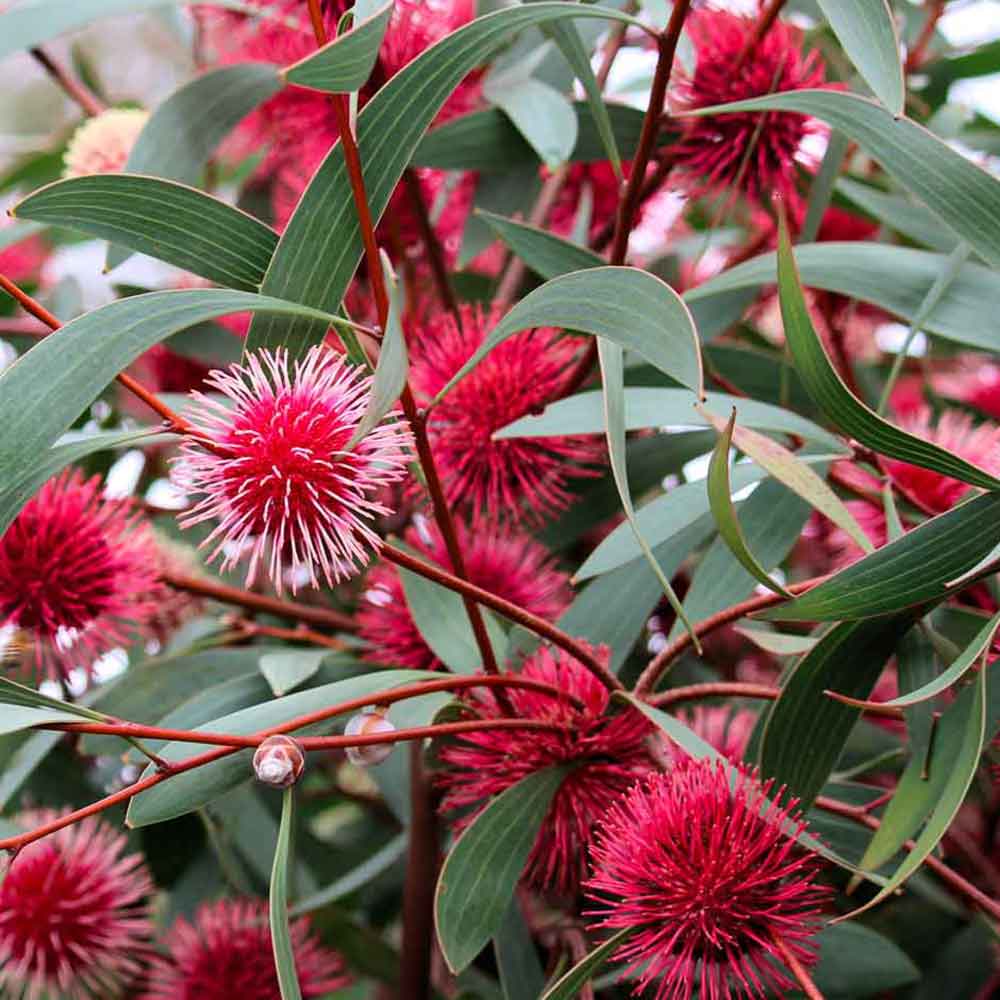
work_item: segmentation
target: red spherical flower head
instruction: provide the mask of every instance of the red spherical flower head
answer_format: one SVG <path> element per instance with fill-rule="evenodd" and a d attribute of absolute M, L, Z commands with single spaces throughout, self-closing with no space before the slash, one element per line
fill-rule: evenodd
<path fill-rule="evenodd" d="M 15 283 L 36 279 L 48 255 L 48 248 L 44 240 L 37 235 L 17 242 L 0 251 L 0 273 Z M 0 222 L 0 233 L 2 235 L 5 223 Z"/>
<path fill-rule="evenodd" d="M 778 192 L 793 206 L 798 202 L 795 187 L 796 162 L 805 162 L 804 138 L 825 128 L 816 120 L 789 112 L 741 112 L 683 119 L 681 140 L 670 149 L 694 196 L 737 190 L 759 202 Z M 817 52 L 802 56 L 802 31 L 784 22 L 776 21 L 750 54 L 740 61 L 745 46 L 756 28 L 757 19 L 710 7 L 693 12 L 685 24 L 696 50 L 696 65 L 693 74 L 679 73 L 673 93 L 675 111 L 684 112 L 781 92 L 824 85 L 824 63 Z"/>
<path fill-rule="evenodd" d="M 899 420 L 900 425 L 911 434 L 935 444 L 949 452 L 994 474 L 1000 473 L 1000 426 L 990 423 L 975 425 L 971 415 L 958 411 L 944 411 L 935 424 L 928 408 L 924 407 Z M 932 514 L 942 513 L 955 505 L 972 488 L 967 484 L 934 471 L 895 459 L 879 456 L 879 464 L 896 489 L 922 510 Z"/>
<path fill-rule="evenodd" d="M 376 497 L 382 488 L 404 477 L 412 440 L 407 425 L 390 415 L 349 449 L 348 445 L 365 412 L 371 395 L 372 378 L 324 346 L 312 347 L 304 359 L 292 362 L 284 350 L 252 354 L 243 365 L 211 373 L 207 383 L 231 401 L 230 407 L 194 392 L 201 409 L 193 418 L 197 435 L 211 446 L 209 450 L 195 437 L 187 437 L 176 471 L 179 485 L 202 498 L 180 521 L 182 528 L 217 518 L 219 524 L 203 544 L 217 543 L 209 561 L 224 553 L 222 569 L 230 568 L 249 551 L 248 586 L 253 583 L 263 562 L 279 594 L 283 589 L 286 570 L 304 571 L 313 587 L 319 586 L 318 573 L 329 586 L 354 574 L 368 560 L 368 547 L 380 542 L 370 523 L 374 516 L 390 512 Z"/>
<path fill-rule="evenodd" d="M 549 224 L 553 232 L 568 238 L 578 224 L 584 197 L 590 197 L 590 221 L 587 235 L 592 239 L 608 221 L 614 219 L 619 206 L 621 185 L 609 160 L 590 163 L 576 163 L 569 166 L 564 183 L 550 213 Z"/>
<path fill-rule="evenodd" d="M 556 620 L 568 605 L 571 595 L 567 575 L 556 568 L 554 560 L 546 548 L 529 535 L 506 527 L 483 524 L 472 532 L 459 523 L 457 527 L 469 581 L 548 620 Z M 371 646 L 365 657 L 374 662 L 415 669 L 436 669 L 442 664 L 421 636 L 407 604 L 399 574 L 395 567 L 379 564 L 370 573 L 366 592 L 357 615 L 361 635 Z M 452 570 L 446 546 L 437 526 L 422 519 L 406 532 L 405 539 L 408 545 L 439 566 Z"/>
<path fill-rule="evenodd" d="M 149 977 L 149 987 L 144 1000 L 282 1000 L 274 960 L 266 902 L 253 900 L 220 900 L 199 906 L 192 924 L 180 917 L 166 936 L 168 957 L 157 960 Z M 291 939 L 300 989 L 304 1000 L 321 997 L 350 985 L 351 981 L 338 954 L 324 947 L 311 932 L 308 917 L 291 921 Z"/>
<path fill-rule="evenodd" d="M 593 874 L 586 886 L 595 905 L 593 928 L 605 930 L 634 929 L 633 933 L 614 955 L 637 975 L 636 996 L 655 983 L 656 1000 L 683 1000 L 696 995 L 705 1000 L 747 996 L 760 998 L 796 985 L 781 968 L 776 937 L 805 965 L 815 960 L 814 938 L 828 891 L 817 883 L 819 857 L 802 851 L 793 840 L 805 825 L 791 810 L 766 801 L 773 784 L 758 785 L 754 775 L 738 768 L 733 785 L 723 764 L 688 760 L 639 784 L 610 807 L 598 831 L 592 853 Z"/>
<path fill-rule="evenodd" d="M 612 801 L 654 766 L 647 744 L 651 725 L 633 708 L 610 714 L 608 689 L 567 652 L 542 648 L 524 663 L 521 675 L 548 683 L 584 702 L 584 709 L 544 693 L 509 688 L 507 697 L 517 717 L 548 721 L 566 726 L 565 732 L 498 730 L 467 733 L 441 748 L 439 757 L 448 768 L 439 775 L 444 794 L 441 807 L 444 812 L 472 809 L 478 812 L 495 796 L 534 772 L 559 764 L 572 764 L 551 802 L 528 860 L 525 877 L 533 887 L 566 896 L 576 892 L 586 872 L 586 852 L 594 825 Z M 500 718 L 504 713 L 491 693 L 469 697 L 468 704 L 483 718 Z M 459 830 L 472 820 L 468 813 L 454 824 Z"/>
<path fill-rule="evenodd" d="M 600 438 L 580 436 L 494 439 L 493 434 L 518 418 L 537 412 L 562 395 L 578 353 L 578 343 L 544 328 L 514 335 L 492 350 L 435 405 L 428 416 L 427 430 L 449 502 L 494 520 L 522 518 L 534 524 L 566 507 L 574 497 L 568 488 L 571 479 L 595 475 L 591 466 L 603 460 L 604 451 Z M 466 363 L 501 319 L 502 311 L 495 307 L 489 311 L 463 305 L 458 323 L 450 313 L 440 313 L 420 328 L 412 353 L 412 383 L 421 403 L 432 399 Z"/>
<path fill-rule="evenodd" d="M 68 470 L 47 483 L 25 507 L 0 539 L 0 624 L 22 630 L 35 648 L 34 667 L 54 677 L 77 666 L 88 667 L 98 655 L 147 633 L 160 593 L 155 539 L 150 529 L 138 522 L 127 501 L 103 498 L 98 476 L 86 481 L 80 472 Z"/>
<path fill-rule="evenodd" d="M 152 931 L 146 900 L 154 886 L 140 854 L 125 854 L 126 838 L 93 816 L 22 848 L 0 883 L 0 994 L 12 998 L 60 997 L 64 1000 L 107 1000 L 121 996 L 142 970 L 142 958 L 151 951 L 147 942 Z M 25 829 L 41 826 L 59 816 L 53 811 L 35 811 L 19 817 Z"/>

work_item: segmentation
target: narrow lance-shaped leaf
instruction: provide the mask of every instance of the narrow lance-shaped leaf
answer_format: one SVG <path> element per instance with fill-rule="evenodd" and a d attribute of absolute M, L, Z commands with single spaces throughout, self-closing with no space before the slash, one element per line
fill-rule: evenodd
<path fill-rule="evenodd" d="M 638 21 L 617 11 L 572 3 L 539 3 L 506 8 L 476 19 L 422 53 L 392 77 L 364 107 L 358 117 L 357 137 L 373 219 L 379 220 L 419 140 L 457 84 L 472 70 L 487 60 L 518 31 L 564 17 L 620 20 L 633 25 Z M 321 165 L 298 204 L 275 253 L 262 288 L 268 294 L 316 305 L 331 313 L 338 308 L 362 254 L 363 247 L 342 149 L 338 142 Z M 248 348 L 286 346 L 294 353 L 302 353 L 325 336 L 325 325 L 304 319 L 300 322 L 254 322 L 248 340 Z"/>
<path fill-rule="evenodd" d="M 1000 489 L 1000 480 L 945 449 L 903 431 L 882 419 L 849 391 L 831 364 L 811 321 L 798 275 L 786 225 L 782 222 L 779 239 L 778 272 L 780 304 L 785 332 L 798 374 L 816 403 L 842 431 L 878 453 L 918 465 L 990 490 Z"/>
<path fill-rule="evenodd" d="M 366 410 L 347 447 L 351 448 L 379 423 L 395 404 L 406 385 L 409 369 L 408 354 L 400 317 L 400 308 L 398 284 L 390 262 L 383 252 L 381 263 L 385 276 L 386 287 L 389 300 L 389 310 L 374 375 L 372 389 Z"/>
<path fill-rule="evenodd" d="M 831 629 L 794 667 L 769 713 L 764 731 L 760 755 L 762 773 L 788 788 L 790 795 L 800 799 L 803 810 L 807 810 L 830 776 L 860 715 L 859 710 L 829 698 L 826 689 L 842 687 L 863 697 L 870 692 L 900 638 L 911 627 L 917 615 L 908 612 L 894 617 L 842 623 Z"/>
<path fill-rule="evenodd" d="M 923 127 L 903 117 L 897 117 L 877 103 L 850 93 L 828 90 L 796 90 L 695 111 L 694 116 L 743 111 L 789 111 L 817 117 L 846 134 L 977 251 L 988 262 L 995 266 L 1000 265 L 1000 180 L 972 162 Z"/>
<path fill-rule="evenodd" d="M 735 408 L 729 421 L 720 433 L 712 455 L 707 477 L 707 485 L 710 507 L 721 536 L 739 562 L 752 576 L 769 589 L 785 597 L 792 596 L 781 584 L 774 580 L 760 564 L 749 549 L 741 528 L 732 500 L 732 490 L 729 474 L 729 456 L 736 416 Z"/>
<path fill-rule="evenodd" d="M 288 907 L 288 894 L 290 874 L 292 866 L 292 836 L 294 825 L 294 786 L 284 790 L 281 817 L 271 876 L 269 903 L 269 920 L 274 957 L 281 1000 L 302 1000 L 295 964 L 295 957 L 292 943 Z"/>
<path fill-rule="evenodd" d="M 257 291 L 279 238 L 270 228 L 244 212 L 194 188 L 159 178 L 120 173 L 68 178 L 46 186 L 28 196 L 14 209 L 17 216 L 74 229 L 156 258 L 199 275 L 228 288 Z"/>
<path fill-rule="evenodd" d="M 876 95 L 893 115 L 901 115 L 904 109 L 905 89 L 899 42 L 892 13 L 887 0 L 818 0 L 819 5 L 847 54 Z"/>
<path fill-rule="evenodd" d="M 731 436 L 735 446 L 843 530 L 866 552 L 874 551 L 872 544 L 851 513 L 823 479 L 819 476 L 795 454 L 771 439 L 745 427 L 736 426 L 734 422 Z M 719 431 L 724 425 L 719 418 L 711 415 L 703 407 L 699 407 L 701 413 Z"/>
<path fill-rule="evenodd" d="M 534 773 L 506 790 L 490 803 L 461 835 L 442 866 L 435 895 L 435 920 L 439 943 L 448 966 L 455 974 L 466 968 L 501 927 L 506 911 L 551 801 L 566 774 L 565 767 L 553 767 Z"/>
<path fill-rule="evenodd" d="M 533 327 L 552 326 L 599 336 L 643 356 L 652 364 L 701 396 L 702 392 L 702 367 L 696 332 L 690 313 L 678 295 L 664 282 L 649 273 L 626 267 L 604 267 L 570 273 L 548 281 L 517 303 L 491 332 L 472 357 L 437 395 L 435 402 L 441 398 L 495 347 L 519 331 Z"/>
<path fill-rule="evenodd" d="M 615 933 L 600 945 L 591 951 L 542 994 L 540 1000 L 571 1000 L 576 997 L 587 983 L 591 981 L 602 966 L 633 932 L 633 928 L 625 928 Z"/>
<path fill-rule="evenodd" d="M 359 90 L 366 82 L 377 60 L 380 47 L 392 12 L 393 4 L 390 0 L 380 6 L 369 16 L 361 20 L 314 53 L 282 71 L 282 77 L 289 83 L 319 91 L 338 94 Z"/>
<path fill-rule="evenodd" d="M 877 895 L 863 906 L 838 920 L 849 919 L 875 906 L 891 895 L 918 870 L 950 827 L 968 792 L 978 768 L 986 734 L 986 716 L 988 671 L 983 669 L 957 700 L 941 717 L 928 764 L 930 771 L 940 770 L 946 776 L 926 824 L 910 852 Z"/>
<path fill-rule="evenodd" d="M 621 346 L 598 337 L 598 354 L 604 394 L 606 436 L 612 473 L 624 513 L 639 547 L 658 580 L 671 606 L 690 634 L 696 651 L 701 652 L 700 641 L 685 613 L 683 607 L 650 547 L 640 531 L 631 497 L 625 457 L 624 383 L 623 352 Z"/>
<path fill-rule="evenodd" d="M 938 602 L 954 589 L 951 582 L 964 576 L 1000 543 L 1000 494 L 990 493 L 972 499 L 952 510 L 926 521 L 908 533 L 847 567 L 794 600 L 762 613 L 758 617 L 776 620 L 834 621 L 888 614 L 913 605 Z"/>

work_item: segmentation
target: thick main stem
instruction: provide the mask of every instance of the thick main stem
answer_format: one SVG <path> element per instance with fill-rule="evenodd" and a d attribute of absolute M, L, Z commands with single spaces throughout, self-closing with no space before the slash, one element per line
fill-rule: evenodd
<path fill-rule="evenodd" d="M 400 965 L 399 1000 L 428 1000 L 431 994 L 431 968 L 433 945 L 433 908 L 439 856 L 437 821 L 431 796 L 432 790 L 426 778 L 423 762 L 423 750 L 420 743 L 413 743 L 409 749 L 410 773 L 410 818 L 403 906 L 403 934 Z"/>
<path fill-rule="evenodd" d="M 775 932 L 772 936 L 772 940 L 782 960 L 791 972 L 808 1000 L 824 1000 L 824 997 L 799 959 L 783 940 L 779 934 Z"/>
<path fill-rule="evenodd" d="M 374 229 L 374 223 L 366 192 L 363 170 L 358 146 L 350 125 L 349 101 L 346 94 L 335 94 L 330 98 L 348 173 L 363 243 L 367 272 L 375 300 L 381 328 L 385 330 L 388 321 L 389 301 Z M 426 423 L 415 402 L 410 388 L 406 385 L 401 396 L 401 404 L 412 431 L 435 517 L 456 575 L 465 581 L 469 578 L 454 522 L 434 460 L 426 430 Z M 499 673 L 498 667 L 481 612 L 475 602 L 463 596 L 463 601 L 485 669 L 491 673 Z M 328 39 L 319 0 L 307 0 L 313 31 L 319 46 L 325 45 Z"/>

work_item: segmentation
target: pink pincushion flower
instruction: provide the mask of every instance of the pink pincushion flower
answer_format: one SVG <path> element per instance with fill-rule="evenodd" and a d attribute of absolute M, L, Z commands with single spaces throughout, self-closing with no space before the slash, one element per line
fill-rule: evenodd
<path fill-rule="evenodd" d="M 280 1000 L 281 995 L 276 974 L 266 902 L 251 900 L 220 900 L 200 906 L 192 924 L 180 917 L 166 936 L 168 956 L 159 958 L 153 966 L 144 1000 Z M 304 1000 L 315 1000 L 351 984 L 339 954 L 324 947 L 311 932 L 308 917 L 291 921 L 291 939 L 299 985 Z"/>
<path fill-rule="evenodd" d="M 64 176 L 71 177 L 118 172 L 124 168 L 133 147 L 149 117 L 148 111 L 133 109 L 110 109 L 88 120 L 76 130 L 67 147 L 64 159 L 65 165 Z"/>
<path fill-rule="evenodd" d="M 969 415 L 958 411 L 944 411 L 935 424 L 929 409 L 925 407 L 899 420 L 903 429 L 946 450 L 994 474 L 1000 473 L 1000 426 L 988 422 L 976 426 Z M 933 471 L 895 459 L 879 456 L 879 464 L 896 489 L 922 510 L 932 514 L 942 513 L 955 505 L 971 488 L 968 484 Z"/>
<path fill-rule="evenodd" d="M 566 732 L 496 730 L 465 734 L 440 748 L 439 757 L 447 767 L 438 778 L 444 791 L 441 808 L 445 813 L 471 808 L 479 811 L 494 797 L 527 776 L 550 766 L 573 764 L 552 799 L 526 866 L 526 878 L 532 886 L 565 895 L 574 894 L 586 872 L 586 851 L 594 825 L 612 801 L 654 765 L 647 746 L 650 724 L 633 708 L 609 714 L 609 691 L 568 653 L 543 647 L 523 664 L 521 675 L 548 683 L 584 702 L 583 710 L 539 692 L 510 689 L 507 696 L 517 717 L 543 720 L 566 725 Z M 498 718 L 504 714 L 491 693 L 469 697 L 468 704 L 483 718 Z M 454 825 L 460 830 L 471 818 L 466 815 Z"/>
<path fill-rule="evenodd" d="M 720 1000 L 737 996 L 762 997 L 796 985 L 781 967 L 776 937 L 805 965 L 816 960 L 814 939 L 828 891 L 817 883 L 819 857 L 803 852 L 792 839 L 805 825 L 794 811 L 765 801 L 774 783 L 758 784 L 754 775 L 739 767 L 733 780 L 723 764 L 688 760 L 635 786 L 626 796 L 611 804 L 596 836 L 591 853 L 593 875 L 585 885 L 595 906 L 593 928 L 604 930 L 635 929 L 613 956 L 637 975 L 636 996 L 654 985 L 656 1000 L 683 1000 L 696 995 L 703 1000 Z"/>
<path fill-rule="evenodd" d="M 151 950 L 148 940 L 152 930 L 147 901 L 154 887 L 141 855 L 125 853 L 126 837 L 93 816 L 23 847 L 0 882 L 0 993 L 11 998 L 59 997 L 65 1000 L 110 1000 L 121 996 L 142 970 L 141 958 Z M 41 810 L 22 814 L 18 823 L 27 829 L 39 827 L 59 817 L 55 811 Z"/>
<path fill-rule="evenodd" d="M 253 583 L 263 561 L 278 593 L 283 590 L 285 569 L 304 569 L 314 587 L 320 574 L 329 586 L 354 574 L 368 559 L 367 547 L 380 543 L 370 523 L 374 516 L 390 512 L 378 499 L 380 489 L 404 477 L 412 440 L 406 424 L 390 415 L 349 449 L 348 445 L 365 412 L 371 395 L 372 378 L 323 346 L 311 348 L 303 360 L 291 362 L 286 351 L 259 351 L 241 365 L 211 373 L 207 384 L 231 401 L 231 408 L 195 392 L 199 408 L 193 419 L 197 434 L 209 447 L 188 436 L 176 472 L 180 486 L 202 498 L 181 520 L 182 528 L 217 518 L 219 524 L 203 544 L 217 543 L 209 561 L 225 551 L 222 568 L 229 569 L 249 550 L 248 585 Z"/>
<path fill-rule="evenodd" d="M 459 525 L 459 540 L 471 582 L 548 620 L 556 620 L 568 604 L 571 596 L 567 575 L 557 569 L 549 552 L 529 535 L 505 527 L 484 525 L 473 531 Z M 361 635 L 371 646 L 366 658 L 374 662 L 415 669 L 436 669 L 442 664 L 422 637 L 410 613 L 398 572 L 394 567 L 380 564 L 370 572 L 366 593 L 357 615 Z M 439 566 L 452 569 L 445 544 L 436 525 L 424 522 L 407 530 L 406 543 Z"/>
<path fill-rule="evenodd" d="M 620 183 L 609 160 L 590 163 L 575 163 L 570 165 L 563 185 L 549 215 L 549 226 L 553 232 L 564 237 L 569 237 L 577 223 L 585 190 L 590 192 L 591 203 L 591 216 L 587 234 L 592 238 L 609 220 L 613 220 L 617 211 L 620 197 Z"/>
<path fill-rule="evenodd" d="M 31 236 L 0 250 L 0 273 L 16 284 L 37 278 L 47 256 L 48 248 L 44 240 L 38 236 Z M 0 238 L 3 234 L 3 224 L 0 222 Z"/>
<path fill-rule="evenodd" d="M 126 501 L 103 498 L 98 477 L 86 481 L 78 471 L 67 471 L 49 482 L 28 502 L 0 540 L 0 624 L 15 627 L 25 633 L 35 648 L 35 668 L 54 677 L 76 666 L 88 667 L 97 656 L 137 635 L 146 635 L 161 589 L 158 578 L 155 540 L 150 529 L 139 522 Z"/>
<path fill-rule="evenodd" d="M 687 186 L 695 196 L 738 190 L 757 202 L 779 192 L 790 204 L 798 203 L 795 185 L 796 164 L 810 162 L 802 147 L 805 137 L 826 131 L 818 121 L 790 112 L 741 112 L 683 119 L 681 140 L 670 149 L 678 167 L 687 178 Z M 693 75 L 679 73 L 673 94 L 674 111 L 684 112 L 785 91 L 824 86 L 824 63 L 816 51 L 802 56 L 802 30 L 777 20 L 747 59 L 738 64 L 745 44 L 756 27 L 756 19 L 707 6 L 689 16 L 685 26 L 696 48 L 696 66 Z"/>
<path fill-rule="evenodd" d="M 514 335 L 492 350 L 431 409 L 426 427 L 449 502 L 496 521 L 506 518 L 538 522 L 568 506 L 573 497 L 568 487 L 572 479 L 595 475 L 591 466 L 603 460 L 604 450 L 600 438 L 579 436 L 495 439 L 493 434 L 518 418 L 535 413 L 562 395 L 578 351 L 577 343 L 545 328 Z M 503 315 L 497 307 L 488 311 L 462 305 L 459 323 L 447 312 L 436 315 L 420 327 L 412 353 L 412 383 L 418 399 L 424 403 L 436 395 L 476 351 Z"/>
<path fill-rule="evenodd" d="M 826 573 L 841 569 L 861 558 L 865 553 L 849 534 L 815 511 L 805 526 L 797 551 L 797 557 L 815 573 Z M 865 499 L 846 500 L 845 505 L 876 549 L 885 545 L 888 539 L 888 529 L 883 507 Z"/>

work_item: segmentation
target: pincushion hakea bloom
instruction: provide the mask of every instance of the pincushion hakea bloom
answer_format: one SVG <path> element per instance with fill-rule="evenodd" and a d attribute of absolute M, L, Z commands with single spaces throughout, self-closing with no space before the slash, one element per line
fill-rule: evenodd
<path fill-rule="evenodd" d="M 370 524 L 372 517 L 390 512 L 377 498 L 380 489 L 404 477 L 412 439 L 406 424 L 388 416 L 350 449 L 346 447 L 367 409 L 373 378 L 324 346 L 316 346 L 303 359 L 291 362 L 285 350 L 257 352 L 242 365 L 211 373 L 206 383 L 231 401 L 230 408 L 199 393 L 192 394 L 201 406 L 191 418 L 197 435 L 213 446 L 209 451 L 194 437 L 187 438 L 175 473 L 179 486 L 202 499 L 179 521 L 184 528 L 215 518 L 220 522 L 202 545 L 216 544 L 209 561 L 224 553 L 222 569 L 230 569 L 249 549 L 248 586 L 253 583 L 263 562 L 278 593 L 283 591 L 285 570 L 304 569 L 315 588 L 320 574 L 329 586 L 354 574 L 368 559 L 367 547 L 380 543 Z"/>
<path fill-rule="evenodd" d="M 802 851 L 793 840 L 804 824 L 791 810 L 766 801 L 773 783 L 758 785 L 754 776 L 739 768 L 732 788 L 725 766 L 707 761 L 686 760 L 640 783 L 611 806 L 599 827 L 591 854 L 593 873 L 585 887 L 595 905 L 592 928 L 607 931 L 632 928 L 634 932 L 613 955 L 637 975 L 636 996 L 655 984 L 655 1000 L 683 1000 L 696 995 L 705 1000 L 747 996 L 757 998 L 795 986 L 781 967 L 775 936 L 805 965 L 816 959 L 812 941 L 829 891 L 818 883 L 819 857 Z"/>
<path fill-rule="evenodd" d="M 568 487 L 572 479 L 595 475 L 591 466 L 603 460 L 604 450 L 600 438 L 575 435 L 540 438 L 493 439 L 495 433 L 516 419 L 537 412 L 563 394 L 578 351 L 578 342 L 558 337 L 555 330 L 542 328 L 514 335 L 493 349 L 432 408 L 428 416 L 427 430 L 449 502 L 490 520 L 521 519 L 534 524 L 568 506 L 573 497 Z M 468 361 L 503 315 L 500 309 L 485 310 L 462 305 L 459 322 L 449 313 L 438 314 L 420 327 L 411 355 L 411 375 L 415 393 L 422 403 L 432 399 Z"/>
<path fill-rule="evenodd" d="M 532 886 L 566 896 L 576 892 L 586 872 L 586 851 L 595 824 L 611 802 L 654 766 L 646 743 L 651 725 L 633 708 L 610 714 L 608 689 L 567 652 L 544 647 L 525 662 L 520 675 L 545 682 L 579 698 L 586 707 L 580 710 L 565 701 L 540 692 L 512 689 L 506 695 L 517 717 L 563 724 L 566 732 L 499 730 L 466 733 L 439 749 L 439 757 L 446 767 L 438 779 L 444 792 L 441 808 L 446 813 L 473 807 L 477 812 L 495 796 L 534 772 L 559 764 L 573 764 L 552 799 L 527 863 L 525 876 Z M 504 714 L 491 692 L 470 696 L 466 702 L 483 718 L 499 718 Z M 455 824 L 459 829 L 472 820 L 468 814 Z"/>
<path fill-rule="evenodd" d="M 779 193 L 793 206 L 797 201 L 795 185 L 796 163 L 807 162 L 802 146 L 806 136 L 826 130 L 820 122 L 796 113 L 773 112 L 741 112 L 683 119 L 681 140 L 671 147 L 671 156 L 687 180 L 686 186 L 696 196 L 739 190 L 757 202 Z M 685 27 L 696 49 L 696 66 L 693 74 L 679 73 L 672 93 L 674 112 L 685 112 L 786 91 L 824 86 L 825 67 L 817 51 L 802 55 L 802 30 L 777 20 L 751 52 L 734 70 L 757 23 L 756 19 L 707 6 L 690 14 Z"/>
<path fill-rule="evenodd" d="M 92 816 L 22 848 L 0 883 L 0 993 L 9 998 L 59 997 L 63 1000 L 110 1000 L 121 996 L 142 971 L 142 961 L 153 929 L 146 901 L 154 887 L 141 855 L 125 853 L 126 837 Z M 26 828 L 40 827 L 58 817 L 55 811 L 41 810 L 22 814 L 18 822 Z"/>
<path fill-rule="evenodd" d="M 88 667 L 96 657 L 138 635 L 148 634 L 163 588 L 159 582 L 157 544 L 151 530 L 138 522 L 127 501 L 103 498 L 98 477 L 85 480 L 79 471 L 67 471 L 49 482 L 28 502 L 0 540 L 0 624 L 20 629 L 33 647 L 35 668 L 54 677 L 76 666 Z"/>
<path fill-rule="evenodd" d="M 281 1000 L 272 947 L 266 902 L 253 900 L 221 900 L 199 906 L 192 923 L 180 917 L 169 931 L 166 940 L 168 955 L 154 962 L 144 1000 Z M 311 932 L 308 919 L 304 917 L 291 921 L 291 939 L 299 985 L 304 1000 L 322 997 L 351 983 L 339 954 L 324 947 Z"/>
<path fill-rule="evenodd" d="M 989 422 L 976 426 L 971 416 L 956 410 L 944 411 L 935 423 L 930 410 L 924 407 L 898 420 L 904 430 L 994 474 L 1000 473 L 1000 427 Z M 933 514 L 942 513 L 952 507 L 972 488 L 966 483 L 943 475 L 935 471 L 883 456 L 879 456 L 879 465 L 899 492 L 921 509 Z"/>
<path fill-rule="evenodd" d="M 78 128 L 70 140 L 64 156 L 64 177 L 77 177 L 121 171 L 125 166 L 132 149 L 149 116 L 148 111 L 136 109 L 110 109 L 87 121 Z"/>
<path fill-rule="evenodd" d="M 556 620 L 568 605 L 571 595 L 567 575 L 557 569 L 549 552 L 529 535 L 506 527 L 484 524 L 471 531 L 459 523 L 456 527 L 469 581 L 548 620 Z M 379 563 L 369 574 L 366 591 L 357 614 L 361 637 L 370 643 L 366 658 L 374 662 L 413 669 L 434 669 L 442 665 L 420 633 L 409 610 L 398 571 L 393 567 Z M 437 525 L 421 520 L 420 525 L 411 527 L 404 537 L 408 545 L 438 565 L 452 569 L 446 546 Z"/>

